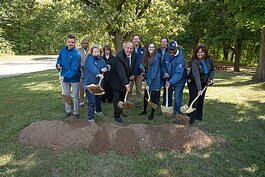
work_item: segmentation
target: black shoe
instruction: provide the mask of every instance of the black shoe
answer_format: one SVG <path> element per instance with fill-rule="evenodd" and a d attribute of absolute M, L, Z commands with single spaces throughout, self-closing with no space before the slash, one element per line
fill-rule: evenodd
<path fill-rule="evenodd" d="M 119 117 L 117 118 L 115 118 L 116 123 L 119 124 L 123 124 L 124 123 L 123 120 Z"/>
<path fill-rule="evenodd" d="M 141 116 L 147 114 L 147 112 L 145 111 L 141 112 L 139 115 Z"/>
<path fill-rule="evenodd" d="M 150 114 L 148 118 L 148 120 L 153 120 L 154 119 L 154 115 Z"/>
<path fill-rule="evenodd" d="M 79 114 L 74 114 L 73 116 L 76 121 L 79 117 Z"/>
<path fill-rule="evenodd" d="M 124 117 L 128 117 L 129 116 L 125 113 L 122 113 L 123 118 Z"/>
<path fill-rule="evenodd" d="M 66 118 L 70 116 L 71 114 L 71 112 L 67 113 L 69 112 L 66 112 L 65 115 Z"/>
<path fill-rule="evenodd" d="M 136 102 L 135 105 L 136 108 L 140 108 L 140 103 L 138 102 Z"/>

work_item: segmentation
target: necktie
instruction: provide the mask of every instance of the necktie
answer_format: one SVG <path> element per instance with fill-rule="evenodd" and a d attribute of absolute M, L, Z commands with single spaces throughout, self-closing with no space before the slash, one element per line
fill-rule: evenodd
<path fill-rule="evenodd" d="M 128 56 L 129 63 L 130 69 L 131 67 L 131 56 Z"/>

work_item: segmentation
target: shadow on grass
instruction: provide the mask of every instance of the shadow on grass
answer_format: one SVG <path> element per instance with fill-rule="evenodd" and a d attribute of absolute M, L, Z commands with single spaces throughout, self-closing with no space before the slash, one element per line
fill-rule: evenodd
<path fill-rule="evenodd" d="M 0 107 L 2 111 L 0 122 L 1 143 L 0 148 L 0 174 L 4 176 L 151 176 L 264 176 L 265 161 L 264 138 L 265 123 L 264 118 L 265 112 L 264 105 L 254 101 L 247 101 L 250 106 L 242 108 L 237 105 L 216 100 L 205 100 L 204 120 L 201 122 L 196 122 L 194 126 L 204 130 L 216 140 L 215 144 L 203 150 L 189 154 L 180 152 L 166 151 L 152 151 L 143 153 L 135 157 L 120 156 L 112 152 L 103 154 L 93 155 L 82 149 L 70 149 L 58 151 L 54 151 L 47 149 L 34 149 L 26 147 L 18 143 L 16 139 L 18 132 L 31 123 L 40 120 L 52 120 L 59 119 L 64 110 L 62 102 L 60 98 L 60 84 L 56 81 L 58 76 L 56 71 L 52 70 L 30 74 L 26 74 L 8 78 L 1 78 L 1 82 L 6 84 L 0 86 L 1 103 Z M 143 117 L 138 116 L 141 109 L 134 108 L 128 112 L 129 116 L 124 121 L 131 123 L 162 124 L 171 122 L 171 120 L 157 114 L 154 121 L 150 122 Z M 95 120 L 101 122 L 113 122 L 113 112 L 112 104 L 103 104 L 103 108 L 106 118 Z M 86 110 L 87 105 L 79 110 L 81 111 L 82 119 L 86 119 Z M 183 103 L 188 101 L 188 93 L 185 91 Z M 225 74 L 231 78 L 237 76 L 233 74 Z M 226 87 L 237 86 L 233 84 L 224 86 Z M 246 85 L 249 85 L 248 81 L 243 81 Z M 43 89 L 39 89 L 41 85 L 44 85 Z M 263 88 L 264 84 L 260 86 Z"/>

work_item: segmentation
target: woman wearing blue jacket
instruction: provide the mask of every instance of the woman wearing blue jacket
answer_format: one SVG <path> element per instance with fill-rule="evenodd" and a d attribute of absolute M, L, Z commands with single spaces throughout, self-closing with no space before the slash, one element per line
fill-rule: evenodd
<path fill-rule="evenodd" d="M 156 52 L 156 49 L 154 43 L 150 43 L 147 48 L 146 53 L 143 60 L 143 68 L 145 68 L 146 78 L 146 83 L 147 83 L 146 87 L 145 94 L 144 98 L 146 99 L 147 97 L 147 92 L 151 92 L 150 94 L 151 98 L 151 102 L 156 104 L 159 105 L 160 97 L 160 90 L 162 85 L 161 74 L 161 64 L 160 59 L 161 61 L 161 56 L 160 54 Z M 148 118 L 149 120 L 153 120 L 154 118 L 155 108 L 154 110 L 152 107 L 151 112 Z M 146 114 L 147 105 L 147 101 L 145 100 L 144 101 L 144 111 L 140 114 L 142 115 Z"/>
<path fill-rule="evenodd" d="M 181 115 L 180 108 L 182 104 L 182 97 L 187 75 L 187 69 L 185 63 L 184 57 L 182 51 L 178 46 L 176 41 L 172 41 L 169 43 L 168 50 L 169 52 L 164 55 L 162 66 L 162 75 L 164 79 L 165 86 L 163 96 L 163 103 L 164 107 L 166 105 L 166 101 L 165 88 L 168 88 L 168 97 L 169 101 L 168 106 L 172 106 L 172 95 L 174 90 L 174 110 L 176 117 Z"/>
<path fill-rule="evenodd" d="M 99 46 L 98 45 L 94 45 L 91 49 L 91 53 L 86 60 L 84 68 L 84 75 L 83 86 L 85 89 L 85 86 L 92 84 L 98 84 L 101 77 L 102 80 L 104 78 L 103 73 L 107 72 L 107 66 L 104 60 L 100 55 L 101 55 L 101 50 Z M 96 96 L 92 94 L 86 89 L 86 93 L 88 101 L 88 119 L 89 123 L 95 123 L 94 120 L 95 108 L 97 112 L 102 112 L 100 98 L 100 96 Z"/>

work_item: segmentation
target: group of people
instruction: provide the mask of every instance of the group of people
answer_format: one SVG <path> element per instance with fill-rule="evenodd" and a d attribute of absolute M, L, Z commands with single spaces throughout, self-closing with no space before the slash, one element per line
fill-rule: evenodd
<path fill-rule="evenodd" d="M 127 116 L 118 105 L 118 102 L 124 100 L 125 94 L 128 101 L 133 101 L 132 96 L 133 86 L 136 86 L 135 108 L 140 108 L 142 95 L 142 87 L 144 82 L 145 89 L 143 99 L 143 111 L 138 115 L 143 115 L 147 114 L 147 98 L 150 94 L 150 101 L 156 105 L 160 105 L 160 92 L 163 87 L 163 98 L 162 105 L 165 106 L 167 101 L 168 106 L 172 106 L 173 99 L 174 97 L 174 118 L 177 119 L 182 116 L 180 109 L 182 105 L 182 97 L 185 84 L 187 82 L 189 90 L 189 105 L 199 95 L 198 99 L 193 106 L 197 110 L 188 114 L 189 118 L 189 123 L 192 124 L 197 120 L 202 120 L 204 99 L 206 91 L 206 87 L 213 84 L 214 70 L 214 66 L 213 61 L 204 45 L 199 45 L 195 48 L 191 60 L 187 63 L 191 69 L 188 74 L 183 52 L 176 41 L 170 41 L 165 37 L 161 37 L 161 45 L 158 49 L 153 42 L 149 44 L 144 48 L 140 45 L 141 41 L 140 35 L 134 35 L 131 41 L 127 41 L 123 43 L 123 49 L 117 52 L 115 56 L 112 54 L 111 49 L 108 45 L 104 46 L 103 50 L 97 45 L 92 46 L 90 50 L 87 39 L 82 40 L 80 50 L 75 47 L 76 41 L 74 35 L 67 35 L 66 46 L 61 49 L 56 64 L 57 69 L 61 72 L 61 76 L 60 80 L 63 81 L 63 95 L 70 95 L 70 87 L 72 87 L 72 94 L 74 102 L 73 111 L 73 115 L 76 120 L 79 116 L 78 113 L 79 105 L 84 106 L 84 91 L 85 89 L 88 105 L 87 115 L 89 123 L 95 123 L 94 118 L 95 114 L 102 115 L 101 102 L 113 102 L 114 118 L 117 123 L 123 123 L 123 116 Z M 104 79 L 102 86 L 106 94 L 100 96 L 91 94 L 85 87 L 91 84 L 98 84 L 100 79 Z M 65 101 L 66 118 L 71 115 L 71 105 Z M 154 119 L 154 114 L 157 109 L 151 108 L 151 112 L 148 117 L 149 120 Z"/>

